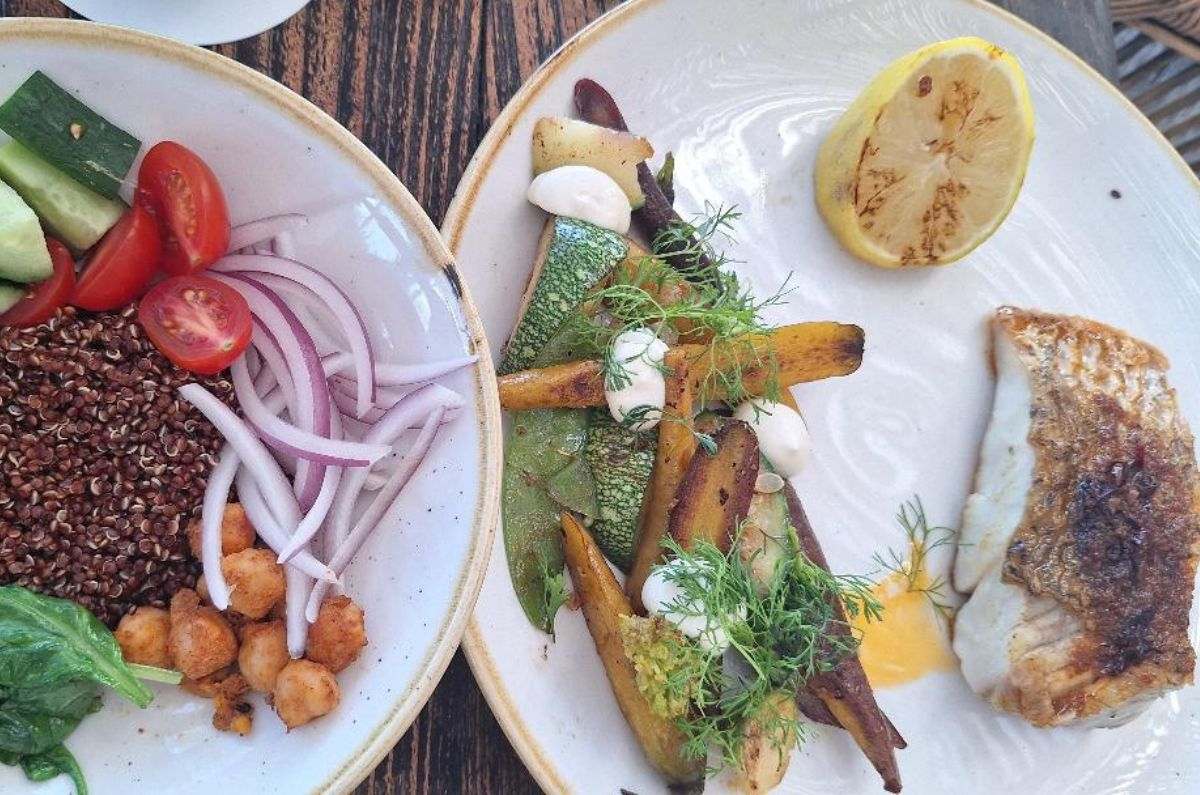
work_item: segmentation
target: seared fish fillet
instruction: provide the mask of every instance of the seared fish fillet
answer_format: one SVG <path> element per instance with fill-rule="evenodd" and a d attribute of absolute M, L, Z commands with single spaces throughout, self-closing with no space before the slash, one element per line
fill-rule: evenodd
<path fill-rule="evenodd" d="M 1018 714 L 1037 726 L 1116 725 L 1133 717 L 1156 697 L 1192 682 L 1195 656 L 1187 634 L 1200 539 L 1200 487 L 1191 434 L 1166 379 L 1167 360 L 1160 352 L 1116 329 L 1089 320 L 1002 307 L 994 318 L 994 359 L 997 381 L 992 417 L 983 442 L 975 488 L 966 505 L 954 575 L 956 589 L 973 593 L 957 615 L 953 645 L 970 686 L 998 708 Z"/>

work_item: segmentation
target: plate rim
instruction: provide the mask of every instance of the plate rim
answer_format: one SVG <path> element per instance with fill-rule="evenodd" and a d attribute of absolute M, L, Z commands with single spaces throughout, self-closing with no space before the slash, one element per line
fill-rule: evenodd
<path fill-rule="evenodd" d="M 249 30 L 235 31 L 231 28 L 223 33 L 219 33 L 215 40 L 199 40 L 190 36 L 175 39 L 181 42 L 205 47 L 239 42 L 265 32 L 283 24 L 304 9 L 313 0 L 290 0 L 295 6 L 282 17 L 261 27 L 261 22 L 251 25 Z M 91 11 L 77 7 L 80 3 L 76 0 L 61 0 L 70 10 L 97 24 L 110 25 L 136 30 L 165 38 L 174 38 L 164 33 L 143 28 L 133 28 L 107 20 L 96 19 L 88 15 Z M 203 39 L 210 38 L 206 35 Z"/>
<path fill-rule="evenodd" d="M 482 585 L 499 520 L 502 437 L 498 391 L 489 346 L 476 305 L 433 221 L 396 175 L 368 147 L 332 117 L 290 88 L 243 64 L 212 51 L 174 39 L 134 29 L 81 19 L 0 17 L 0 40 L 63 40 L 83 46 L 105 49 L 119 48 L 184 64 L 244 90 L 289 116 L 339 150 L 372 181 L 381 198 L 396 209 L 407 226 L 416 234 L 430 261 L 444 272 L 463 314 L 469 347 L 479 358 L 474 367 L 476 397 L 480 405 L 479 423 L 480 439 L 477 462 L 480 487 L 471 523 L 472 538 L 464 568 L 459 572 L 451 600 L 434 637 L 433 646 L 417 668 L 419 672 L 393 702 L 387 715 L 325 780 L 311 788 L 312 793 L 347 793 L 363 780 L 393 748 L 423 708 L 445 672 L 462 637 Z"/>
<path fill-rule="evenodd" d="M 465 227 L 482 182 L 490 172 L 500 148 L 511 134 L 518 119 L 547 83 L 580 52 L 620 25 L 632 20 L 643 11 L 666 0 L 629 0 L 603 14 L 582 28 L 545 59 L 507 103 L 488 129 L 463 173 L 442 224 L 441 234 L 451 252 L 457 257 Z M 521 712 L 505 687 L 473 613 L 467 624 L 462 641 L 463 651 L 477 683 L 501 728 L 533 778 L 545 792 L 567 793 L 572 791 L 521 717 Z M 951 0 L 990 13 L 1038 40 L 1080 68 L 1101 89 L 1116 97 L 1123 108 L 1142 124 L 1196 188 L 1200 190 L 1200 179 L 1165 137 L 1134 104 L 1094 67 L 1049 34 L 1011 12 L 983 0 Z"/>

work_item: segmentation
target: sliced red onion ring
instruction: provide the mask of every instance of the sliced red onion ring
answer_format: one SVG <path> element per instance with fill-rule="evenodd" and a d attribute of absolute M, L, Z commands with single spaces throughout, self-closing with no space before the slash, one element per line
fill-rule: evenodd
<path fill-rule="evenodd" d="M 280 256 L 289 259 L 296 259 L 297 252 L 293 234 L 291 230 L 284 230 L 275 236 L 272 243 L 272 252 Z"/>
<path fill-rule="evenodd" d="M 238 497 L 250 521 L 258 534 L 276 554 L 288 544 L 288 536 L 271 512 L 250 472 L 243 465 L 237 475 Z M 287 565 L 299 569 L 312 578 L 333 583 L 338 579 L 328 567 L 317 559 L 307 550 L 302 550 L 292 558 Z"/>
<path fill-rule="evenodd" d="M 356 416 L 361 416 L 374 399 L 375 381 L 374 356 L 366 325 L 360 313 L 337 284 L 318 271 L 302 263 L 276 256 L 235 255 L 228 255 L 213 265 L 213 269 L 222 272 L 242 271 L 269 275 L 286 279 L 307 289 L 323 304 L 348 342 L 354 363 L 354 370 L 358 384 L 358 411 Z"/>
<path fill-rule="evenodd" d="M 223 403 L 201 385 L 193 383 L 178 388 L 179 395 L 198 409 L 218 430 L 252 473 L 273 513 L 284 528 L 295 528 L 300 522 L 300 511 L 286 478 L 276 462 L 252 430 Z"/>
<path fill-rule="evenodd" d="M 304 227 L 308 222 L 307 217 L 299 214 L 282 214 L 263 218 L 232 227 L 228 251 L 233 252 L 269 241 L 282 235 Z"/>
<path fill-rule="evenodd" d="M 236 395 L 247 421 L 255 428 L 266 443 L 291 455 L 330 466 L 361 467 L 370 465 L 388 453 L 389 449 L 386 445 L 370 445 L 312 434 L 279 419 L 256 393 L 244 360 L 239 358 L 231 364 L 231 375 Z"/>
<path fill-rule="evenodd" d="M 287 563 L 299 552 L 305 548 L 320 529 L 325 521 L 344 473 L 343 467 L 329 466 L 326 470 L 321 489 L 312 507 L 303 518 L 289 542 L 279 554 L 278 563 Z M 336 410 L 331 413 L 332 432 L 335 437 L 342 438 L 341 415 Z"/>
<path fill-rule="evenodd" d="M 396 470 L 368 507 L 344 541 L 339 545 L 329 565 L 339 575 L 372 532 L 385 522 L 390 525 L 398 521 L 397 510 L 401 503 L 400 496 L 404 488 L 427 456 L 441 423 L 445 408 L 437 405 L 429 415 L 413 446 L 400 461 Z M 306 616 L 309 622 L 315 622 L 328 587 L 327 583 L 319 582 L 314 587 L 307 603 Z"/>
<path fill-rule="evenodd" d="M 254 278 L 241 274 L 212 273 L 212 276 L 234 288 L 246 298 L 252 312 L 274 336 L 279 344 L 296 387 L 297 415 L 291 418 L 303 430 L 327 437 L 329 433 L 329 417 L 331 406 L 328 385 L 313 341 L 307 330 L 291 310 L 275 292 Z M 301 459 L 298 463 L 295 490 L 303 510 L 309 510 L 316 498 L 324 477 L 324 465 Z"/>
<path fill-rule="evenodd" d="M 231 488 L 241 461 L 228 443 L 223 449 L 220 457 L 209 476 L 202 503 L 201 526 L 201 558 L 203 573 L 210 600 L 217 609 L 223 611 L 228 608 L 230 593 L 221 568 L 222 550 L 222 529 L 224 514 Z"/>
<path fill-rule="evenodd" d="M 439 415 L 439 422 L 445 415 L 445 410 L 457 408 L 463 404 L 462 398 L 454 392 L 436 384 L 430 384 L 415 391 L 385 413 L 363 438 L 364 443 L 390 445 L 406 430 L 418 422 L 426 422 L 428 417 L 437 409 L 443 410 Z M 367 469 L 355 469 L 346 472 L 334 501 L 330 516 L 330 524 L 326 532 L 326 555 L 332 555 L 343 543 L 350 532 L 351 515 L 368 473 Z"/>
<path fill-rule="evenodd" d="M 297 659 L 303 655 L 306 644 L 309 623 L 306 619 L 305 609 L 313 579 L 302 569 L 302 562 L 312 557 L 307 551 L 295 557 L 289 565 L 285 566 L 285 633 L 289 655 Z M 246 467 L 241 467 L 237 477 L 239 496 L 248 516 L 262 537 L 271 545 L 271 540 L 283 542 L 287 536 L 276 523 L 258 490 L 258 485 Z M 325 569 L 327 575 L 332 578 L 332 573 Z M 319 580 L 328 584 L 327 577 Z"/>
<path fill-rule="evenodd" d="M 278 385 L 290 416 L 294 418 L 299 415 L 295 387 L 279 344 L 272 333 L 259 320 L 255 318 L 252 336 L 252 345 L 264 362 L 262 377 L 262 393 L 270 388 L 271 381 Z"/>
<path fill-rule="evenodd" d="M 478 361 L 478 355 L 466 355 L 438 361 L 410 364 L 394 364 L 376 363 L 375 367 L 377 384 L 381 387 L 414 385 L 428 382 L 461 369 Z M 352 360 L 345 353 L 334 353 L 324 357 L 326 372 L 353 381 Z"/>

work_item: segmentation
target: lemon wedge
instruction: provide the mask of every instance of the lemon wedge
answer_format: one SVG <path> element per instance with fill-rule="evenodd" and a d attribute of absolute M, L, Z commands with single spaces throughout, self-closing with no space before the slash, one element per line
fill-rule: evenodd
<path fill-rule="evenodd" d="M 987 239 L 1007 216 L 1020 191 L 1034 139 L 1034 114 L 1024 75 L 1016 59 L 996 45 L 975 37 L 963 37 L 929 45 L 899 59 L 882 71 L 849 107 L 820 147 L 815 174 L 817 204 L 829 227 L 848 250 L 865 261 L 886 268 L 948 264 L 964 256 Z"/>

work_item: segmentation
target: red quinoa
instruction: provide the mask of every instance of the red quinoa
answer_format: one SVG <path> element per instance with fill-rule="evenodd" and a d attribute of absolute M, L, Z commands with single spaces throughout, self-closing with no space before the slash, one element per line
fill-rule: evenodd
<path fill-rule="evenodd" d="M 111 627 L 134 605 L 166 606 L 175 590 L 194 585 L 199 569 L 188 550 L 186 527 L 199 510 L 206 481 L 223 442 L 217 432 L 196 410 L 176 396 L 178 386 L 198 381 L 230 403 L 232 389 L 227 379 L 199 377 L 176 368 L 144 337 L 132 307 L 121 312 L 94 314 L 67 308 L 43 325 L 30 329 L 0 328 L 0 584 L 18 584 L 40 592 L 78 601 Z"/>

